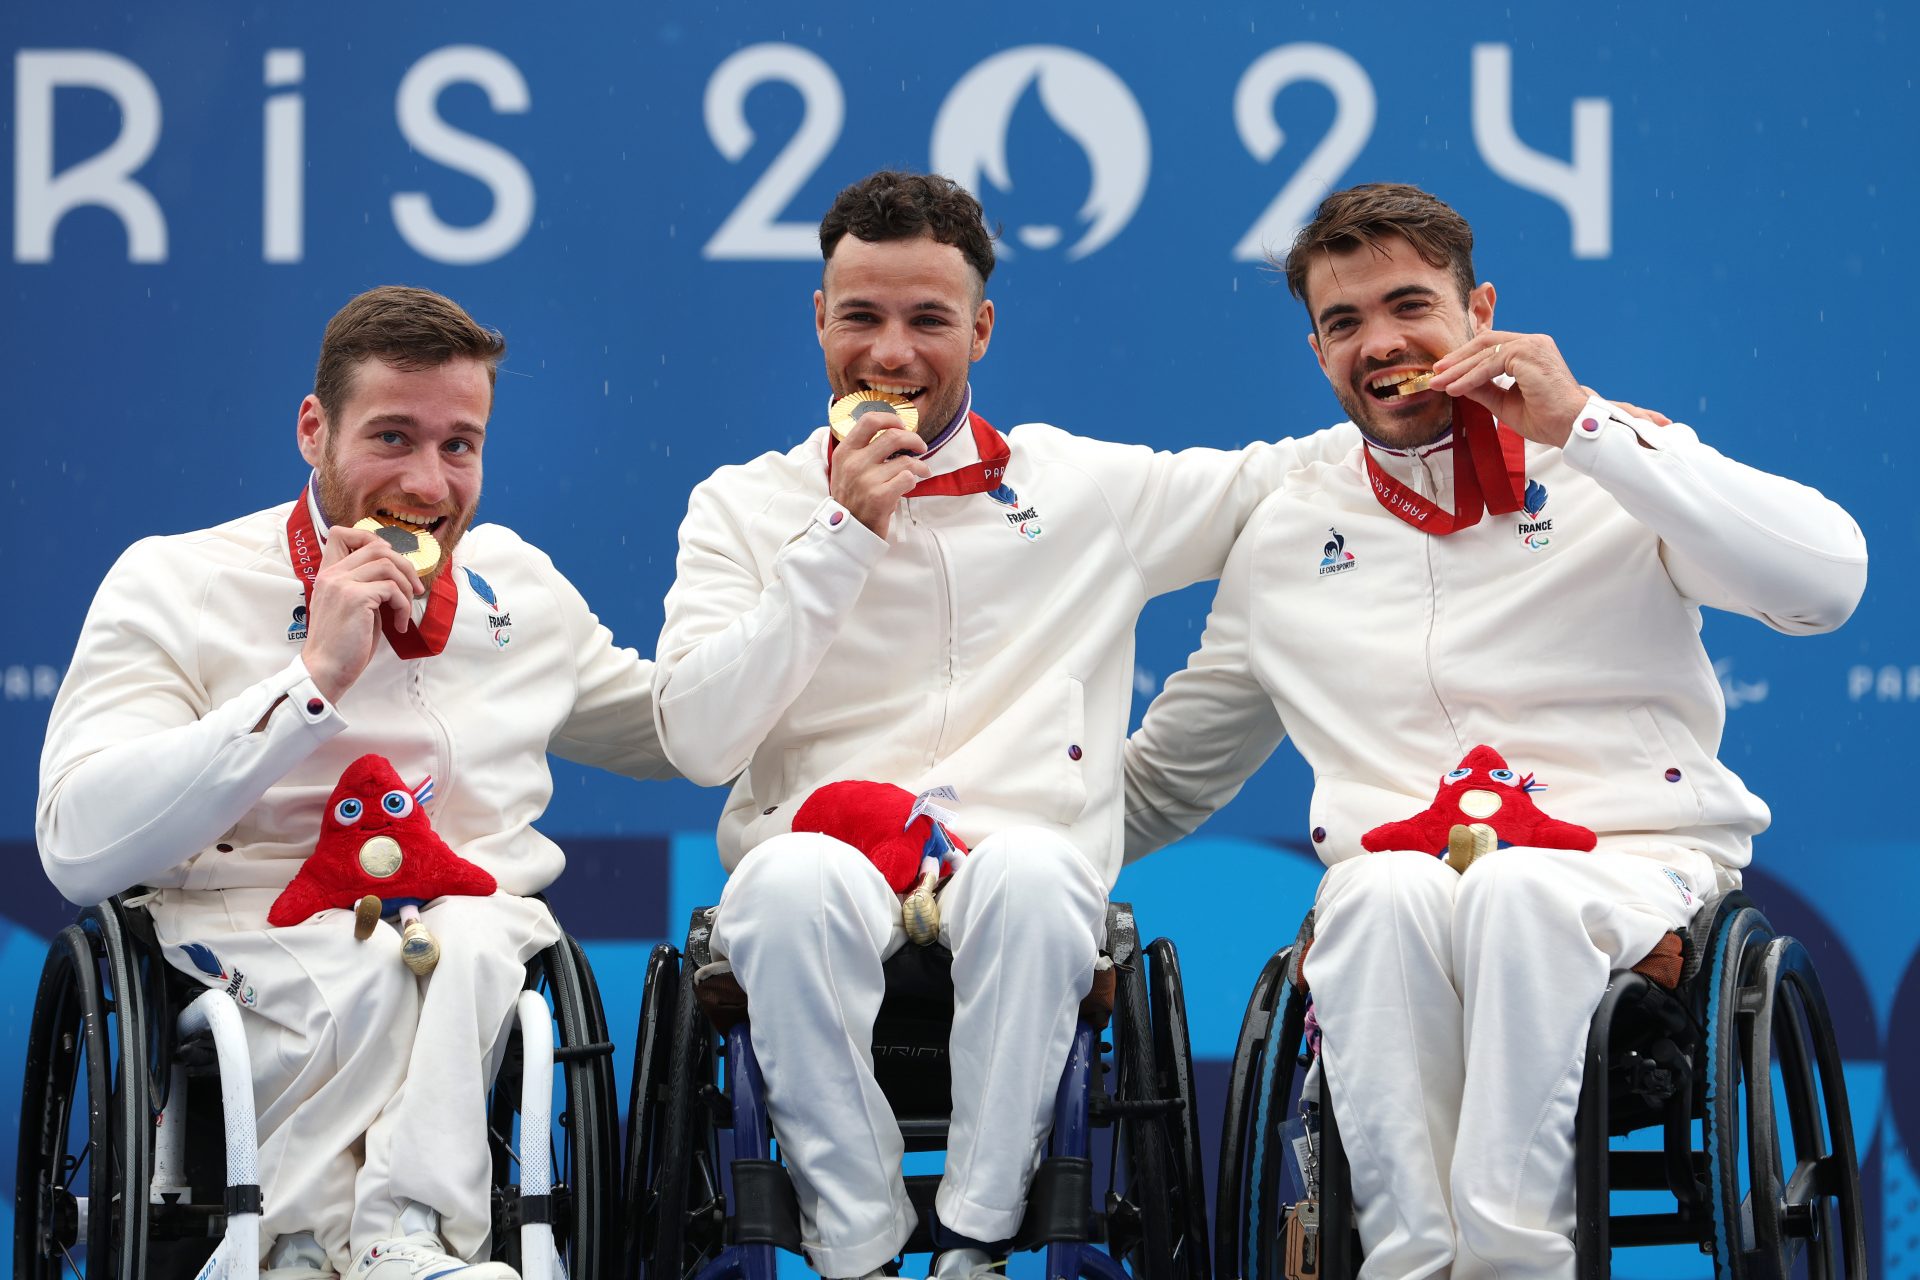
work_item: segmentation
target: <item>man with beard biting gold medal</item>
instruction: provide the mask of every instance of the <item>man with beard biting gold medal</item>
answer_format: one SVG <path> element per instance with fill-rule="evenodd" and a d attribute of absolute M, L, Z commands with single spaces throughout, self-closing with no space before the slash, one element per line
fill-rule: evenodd
<path fill-rule="evenodd" d="M 1196 828 L 1289 734 L 1316 776 L 1306 831 L 1324 864 L 1306 969 L 1323 1035 L 1322 1061 L 1347 1152 L 1368 1280 L 1570 1280 L 1574 1275 L 1574 1126 L 1588 1024 L 1612 974 L 1637 965 L 1711 893 L 1736 885 L 1769 811 L 1716 756 L 1726 712 L 1721 687 L 1699 636 L 1702 605 L 1747 614 L 1788 635 L 1828 632 L 1849 616 L 1866 582 L 1865 541 L 1848 513 L 1810 488 L 1735 462 L 1678 425 L 1599 399 L 1577 381 L 1549 335 L 1496 330 L 1494 285 L 1474 282 L 1472 229 L 1452 207 L 1410 185 L 1370 184 L 1331 194 L 1296 240 L 1284 266 L 1322 373 L 1365 440 L 1333 464 L 1290 476 L 1249 521 L 1223 573 L 1201 648 L 1152 704 L 1127 750 L 1128 855 L 1137 857 Z M 1465 779 L 1482 743 L 1509 762 L 1487 776 L 1519 791 L 1546 784 L 1542 807 L 1595 843 L 1577 850 L 1545 827 L 1456 871 L 1430 848 L 1407 848 L 1439 777 Z M 1511 801 L 1476 788 L 1474 820 L 1511 817 Z"/>
<path fill-rule="evenodd" d="M 473 525 L 502 341 L 444 296 L 390 286 L 355 297 L 327 326 L 313 388 L 300 405 L 295 439 L 313 474 L 296 500 L 197 533 L 144 539 L 123 555 L 98 592 L 50 720 L 42 767 L 37 836 L 47 874 L 69 899 L 86 904 L 143 884 L 167 960 L 201 981 L 233 990 L 249 1037 L 259 1129 L 266 1276 L 276 1280 L 508 1279 L 512 1268 L 480 1260 L 489 1229 L 490 1164 L 484 1126 L 486 1075 L 532 955 L 559 935 L 538 893 L 560 873 L 562 851 L 534 828 L 552 794 L 547 752 L 639 778 L 671 776 L 652 725 L 652 664 L 614 641 L 547 556 L 499 525 Z M 500 884 L 491 897 L 442 896 L 419 910 L 442 949 L 434 975 L 418 980 L 400 963 L 401 935 L 385 926 L 356 942 L 354 912 L 328 909 L 290 928 L 268 928 L 267 910 L 315 848 L 326 798 L 351 761 L 383 755 L 405 779 L 435 779 L 427 810 L 440 837 Z"/>

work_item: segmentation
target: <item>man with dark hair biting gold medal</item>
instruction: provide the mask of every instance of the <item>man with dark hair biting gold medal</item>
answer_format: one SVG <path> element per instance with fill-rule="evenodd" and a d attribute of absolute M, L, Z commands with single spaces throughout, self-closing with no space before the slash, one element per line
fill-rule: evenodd
<path fill-rule="evenodd" d="M 842 191 L 822 223 L 823 280 L 813 299 L 815 328 L 835 397 L 853 396 L 843 439 L 823 427 L 794 449 L 720 469 L 692 494 L 660 642 L 656 711 L 667 756 L 694 781 L 733 786 L 719 826 L 719 852 L 730 873 L 711 938 L 753 1003 L 752 1034 L 776 1131 L 798 1191 L 809 1260 L 826 1276 L 867 1276 L 897 1254 L 914 1225 L 899 1167 L 903 1140 L 871 1073 L 870 1038 L 886 957 L 907 943 L 900 895 L 857 849 L 823 833 L 793 830 L 796 809 L 825 784 L 857 778 L 923 793 L 950 786 L 951 828 L 970 849 L 941 891 L 937 935 L 954 952 L 953 1121 L 935 1228 L 942 1277 L 975 1273 L 1018 1227 L 1080 1001 L 1093 977 L 1108 890 L 1120 868 L 1120 753 L 1131 698 L 1133 627 L 1147 598 L 1216 575 L 1245 516 L 1293 467 L 1347 451 L 1352 428 L 1245 450 L 1164 452 L 1088 439 L 1033 422 L 1001 434 L 974 410 L 968 370 L 988 350 L 996 313 L 984 290 L 994 256 L 977 201 L 946 178 L 881 171 Z M 891 397 L 911 404 L 918 426 L 864 402 Z"/>
<path fill-rule="evenodd" d="M 120 558 L 97 593 L 51 716 L 42 762 L 37 834 L 47 874 L 69 899 L 86 904 L 146 884 L 157 936 L 170 963 L 239 1002 L 255 1079 L 265 1272 L 271 1280 L 512 1280 L 512 1267 L 479 1260 L 491 1226 L 484 1090 L 529 958 L 559 935 L 538 894 L 561 872 L 563 852 L 534 828 L 551 795 L 548 752 L 639 778 L 671 776 L 652 726 L 652 663 L 614 642 L 549 558 L 500 525 L 468 526 L 477 505 L 501 341 L 449 299 L 421 289 L 385 287 L 355 297 L 327 326 L 313 388 L 299 408 L 295 441 L 314 472 L 296 499 L 195 533 L 143 539 Z M 356 941 L 354 911 L 329 908 L 287 928 L 268 927 L 268 908 L 315 850 L 330 789 L 354 760 L 383 755 L 407 782 L 436 780 L 421 804 L 447 845 L 494 876 L 499 893 L 435 898 L 418 910 L 439 942 L 438 968 L 423 981 L 403 966 L 400 933 L 383 927 Z"/>
<path fill-rule="evenodd" d="M 1369 1279 L 1573 1277 L 1574 1124 L 1587 1026 L 1611 973 L 1636 965 L 1714 891 L 1736 885 L 1769 812 L 1716 757 L 1726 708 L 1698 632 L 1702 605 L 1748 614 L 1789 635 L 1828 631 L 1846 620 L 1865 586 L 1865 542 L 1846 512 L 1811 489 L 1733 462 L 1680 425 L 1657 425 L 1580 387 L 1549 336 L 1495 330 L 1493 285 L 1474 283 L 1471 228 L 1452 208 L 1417 188 L 1381 183 L 1330 195 L 1286 258 L 1287 280 L 1311 318 L 1310 344 L 1339 401 L 1366 438 L 1340 460 L 1291 475 L 1247 524 L 1223 574 L 1201 648 L 1154 702 L 1127 750 L 1128 856 L 1139 856 L 1195 829 L 1290 734 L 1316 775 L 1308 829 L 1325 864 L 1306 967 L 1324 1037 L 1322 1059 L 1345 1141 Z M 1462 850 L 1427 822 L 1438 779 L 1460 799 Z M 1514 847 L 1482 852 L 1540 784 L 1549 821 L 1509 825 Z"/>

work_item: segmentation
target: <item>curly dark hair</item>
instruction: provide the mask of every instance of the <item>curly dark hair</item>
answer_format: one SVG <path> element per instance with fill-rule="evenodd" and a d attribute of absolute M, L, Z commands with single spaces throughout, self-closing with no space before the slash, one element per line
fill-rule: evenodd
<path fill-rule="evenodd" d="M 823 260 L 830 260 L 839 241 L 848 234 L 873 243 L 931 235 L 937 242 L 958 248 L 979 277 L 982 288 L 994 269 L 995 254 L 980 202 L 959 184 L 946 177 L 899 170 L 881 170 L 841 190 L 820 223 L 819 235 Z"/>
<path fill-rule="evenodd" d="M 1474 287 L 1473 230 L 1464 218 L 1444 202 L 1414 185 L 1377 183 L 1354 186 L 1329 195 L 1320 205 L 1314 217 L 1296 237 L 1282 264 L 1291 294 L 1306 304 L 1306 275 L 1315 253 L 1347 253 L 1364 245 L 1377 250 L 1381 240 L 1396 236 L 1405 239 L 1430 267 L 1450 270 L 1464 302 Z"/>

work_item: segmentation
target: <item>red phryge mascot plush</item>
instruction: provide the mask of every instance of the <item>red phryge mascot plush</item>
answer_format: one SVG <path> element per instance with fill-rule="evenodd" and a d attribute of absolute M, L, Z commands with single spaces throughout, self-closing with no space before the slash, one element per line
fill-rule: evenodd
<path fill-rule="evenodd" d="M 327 908 L 355 909 L 361 939 L 369 936 L 381 913 L 382 901 L 403 900 L 403 958 L 416 973 L 430 973 L 439 956 L 439 949 L 418 919 L 418 904 L 446 895 L 489 896 L 498 886 L 490 873 L 457 855 L 434 831 L 423 806 L 432 793 L 431 778 L 409 790 L 386 758 L 369 753 L 348 766 L 328 800 L 316 849 L 271 907 L 267 919 L 272 926 L 294 925 Z"/>
<path fill-rule="evenodd" d="M 794 815 L 793 831 L 826 834 L 860 850 L 883 875 L 894 892 L 907 894 L 902 918 L 910 938 L 923 946 L 936 938 L 940 919 L 933 891 L 952 860 L 967 853 L 967 847 L 943 825 L 954 816 L 931 801 L 935 798 L 958 800 L 948 787 L 918 797 L 893 784 L 856 780 L 829 783 L 813 792 Z"/>
<path fill-rule="evenodd" d="M 1480 744 L 1442 778 L 1435 800 L 1427 810 L 1408 819 L 1375 827 L 1360 838 L 1368 851 L 1419 850 L 1442 856 L 1458 871 L 1464 872 L 1473 859 L 1502 845 L 1511 845 L 1591 851 L 1597 842 L 1594 831 L 1550 817 L 1537 808 L 1529 792 L 1542 788 L 1530 775 L 1518 776 L 1496 750 Z"/>

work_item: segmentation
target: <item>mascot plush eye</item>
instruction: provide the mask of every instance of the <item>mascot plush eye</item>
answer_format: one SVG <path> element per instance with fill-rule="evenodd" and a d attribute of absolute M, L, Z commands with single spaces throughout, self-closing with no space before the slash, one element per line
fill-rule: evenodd
<path fill-rule="evenodd" d="M 1448 772 L 1445 776 L 1445 781 L 1458 781 L 1467 777 L 1471 774 L 1472 770 L 1469 768 L 1457 768 Z"/>
<path fill-rule="evenodd" d="M 362 802 L 358 798 L 348 797 L 339 801 L 334 810 L 336 819 L 344 825 L 351 825 L 357 822 L 362 815 L 364 807 Z"/>
<path fill-rule="evenodd" d="M 411 794 L 404 790 L 391 790 L 382 797 L 382 806 L 387 815 L 396 818 L 404 818 L 412 812 L 414 807 L 414 800 Z"/>
<path fill-rule="evenodd" d="M 1506 784 L 1510 784 L 1514 781 L 1516 776 L 1513 770 L 1505 768 L 1490 770 L 1490 777 L 1495 781 Z"/>

